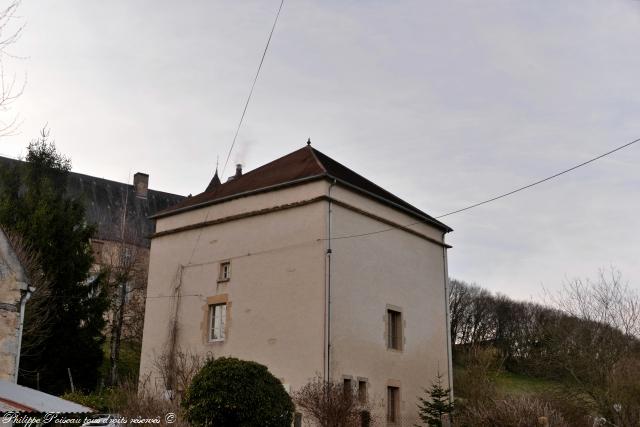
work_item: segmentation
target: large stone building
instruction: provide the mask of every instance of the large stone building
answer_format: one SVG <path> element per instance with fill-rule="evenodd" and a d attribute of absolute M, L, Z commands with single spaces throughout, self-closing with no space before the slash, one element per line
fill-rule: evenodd
<path fill-rule="evenodd" d="M 146 283 L 150 237 L 155 232 L 155 223 L 150 216 L 183 200 L 184 196 L 149 189 L 149 175 L 142 173 L 135 173 L 132 185 L 78 173 L 70 172 L 67 178 L 65 192 L 67 196 L 81 200 L 84 205 L 87 222 L 96 226 L 96 232 L 91 242 L 95 259 L 94 271 L 104 267 L 118 267 L 127 262 L 135 263 L 136 274 L 134 288 L 127 297 L 127 303 L 125 307 L 125 335 L 139 335 L 135 339 L 141 338 L 142 310 L 137 308 L 144 306 L 144 287 Z M 13 169 L 17 174 L 19 168 L 25 165 L 22 161 L 0 156 L 0 169 Z M 0 348 L 2 340 L 12 340 L 2 325 L 9 320 L 3 316 L 0 326 Z M 2 297 L 13 301 L 14 295 L 7 298 L 2 287 Z M 110 321 L 112 316 L 111 311 L 108 315 Z M 4 298 L 0 303 L 1 310 Z"/>
<path fill-rule="evenodd" d="M 451 364 L 447 314 L 447 247 L 444 235 L 452 229 L 308 145 L 243 175 L 239 169 L 233 179 L 221 185 L 216 174 L 207 190 L 155 215 L 157 229 L 152 239 L 141 364 L 141 382 L 161 389 L 174 388 L 155 369 L 159 358 L 184 351 L 217 357 L 229 355 L 262 363 L 293 392 L 317 376 L 343 382 L 371 402 L 376 415 L 393 425 L 413 425 L 418 422 L 416 400 L 439 372 L 451 383 Z"/>

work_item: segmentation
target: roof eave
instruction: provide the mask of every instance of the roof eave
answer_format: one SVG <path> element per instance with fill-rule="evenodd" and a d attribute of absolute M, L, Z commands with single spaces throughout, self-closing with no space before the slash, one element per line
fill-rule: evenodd
<path fill-rule="evenodd" d="M 148 218 L 154 219 L 171 216 L 193 210 L 221 203 L 239 198 L 276 190 L 309 182 L 320 179 L 324 179 L 338 182 L 342 185 L 356 191 L 369 197 L 424 221 L 447 233 L 453 231 L 449 226 L 423 213 L 409 209 L 403 206 L 333 176 L 327 173 L 323 173 L 307 177 L 257 189 L 243 192 L 223 197 L 176 209 L 158 213 Z"/>
<path fill-rule="evenodd" d="M 409 209 L 385 198 L 363 189 L 331 175 L 327 174 L 326 177 L 331 180 L 334 180 L 345 186 L 357 191 L 394 208 L 401 210 L 410 215 L 425 221 L 439 229 L 443 230 L 446 233 L 453 231 L 453 229 L 441 222 L 416 209 L 416 211 Z"/>
<path fill-rule="evenodd" d="M 321 174 L 319 174 L 269 186 L 243 192 L 237 193 L 227 196 L 210 200 L 176 209 L 157 213 L 148 217 L 151 219 L 155 219 L 169 216 L 221 203 L 238 198 L 245 197 L 265 192 L 275 191 L 279 189 L 297 185 L 327 177 L 325 173 Z"/>

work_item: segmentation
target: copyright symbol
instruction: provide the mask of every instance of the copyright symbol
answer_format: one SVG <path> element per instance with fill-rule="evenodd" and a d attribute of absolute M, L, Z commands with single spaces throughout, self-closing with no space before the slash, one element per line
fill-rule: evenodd
<path fill-rule="evenodd" d="M 176 419 L 176 415 L 173 413 L 167 413 L 165 416 L 165 421 L 169 424 L 170 424 L 174 423 Z"/>

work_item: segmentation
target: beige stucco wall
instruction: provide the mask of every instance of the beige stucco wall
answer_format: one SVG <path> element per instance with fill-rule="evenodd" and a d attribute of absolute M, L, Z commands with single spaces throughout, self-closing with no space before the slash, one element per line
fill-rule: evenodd
<path fill-rule="evenodd" d="M 183 349 L 217 357 L 229 355 L 266 364 L 274 375 L 294 387 L 299 387 L 323 368 L 324 270 L 324 242 L 319 239 L 325 231 L 325 210 L 320 202 L 304 206 L 157 238 L 152 240 L 141 366 L 141 375 L 152 371 L 153 359 L 162 353 L 169 336 L 170 318 L 175 309 L 175 298 L 164 298 L 172 294 L 183 264 L 179 320 L 178 345 Z M 208 220 L 248 211 L 257 210 L 315 197 L 321 194 L 323 187 L 313 183 L 272 193 L 267 197 L 258 196 L 236 200 L 209 208 Z M 226 295 L 229 303 L 226 341 L 207 343 L 207 297 Z M 168 218 L 172 226 L 183 226 L 195 219 L 203 219 L 208 215 L 196 212 L 180 215 L 186 218 Z M 217 283 L 220 261 L 231 260 L 232 275 L 229 282 Z M 167 230 L 165 219 L 159 219 L 158 230 Z"/>
<path fill-rule="evenodd" d="M 338 379 L 348 376 L 356 381 L 358 377 L 367 378 L 370 399 L 380 418 L 384 421 L 386 408 L 386 389 L 388 385 L 400 387 L 400 411 L 403 425 L 414 425 L 418 422 L 416 405 L 418 397 L 436 376 L 438 369 L 444 376 L 445 385 L 448 380 L 448 360 L 445 303 L 445 273 L 442 247 L 406 232 L 395 230 L 377 234 L 332 241 L 331 268 L 331 341 L 332 345 L 331 364 L 332 378 Z M 340 236 L 364 233 L 389 228 L 383 224 L 334 204 L 332 208 L 332 236 Z M 401 310 L 403 325 L 403 347 L 401 351 L 387 349 L 386 334 L 386 307 Z M 399 223 L 408 225 L 406 218 Z M 382 209 L 375 209 L 382 216 Z"/>
<path fill-rule="evenodd" d="M 260 209 L 293 203 L 325 194 L 327 185 L 325 181 L 316 181 L 305 184 L 286 188 L 279 191 L 260 193 L 249 196 L 232 199 L 226 202 L 217 204 L 199 209 L 187 211 L 179 214 L 167 217 L 163 217 L 157 220 L 156 229 L 157 233 L 195 223 L 206 221 L 212 221 L 217 219 L 249 212 Z"/>
<path fill-rule="evenodd" d="M 152 371 L 153 359 L 162 353 L 169 336 L 170 318 L 175 309 L 175 298 L 170 298 L 182 272 L 178 345 L 204 355 L 230 355 L 266 364 L 272 372 L 295 390 L 317 375 L 323 375 L 325 356 L 325 321 L 329 203 L 324 200 L 303 206 L 155 238 L 152 242 L 141 368 L 141 377 Z M 369 384 L 369 396 L 379 419 L 385 421 L 386 385 L 400 385 L 403 425 L 413 425 L 417 420 L 416 399 L 435 377 L 438 367 L 447 380 L 448 363 L 445 303 L 445 266 L 442 246 L 400 229 L 364 237 L 331 240 L 331 379 L 336 380 L 366 378 Z M 344 203 L 402 225 L 416 223 L 415 218 L 337 185 L 332 187 L 326 180 L 243 198 L 158 220 L 157 232 L 192 224 L 328 195 Z M 332 203 L 331 236 L 336 237 L 387 229 L 389 225 Z M 207 303 L 226 299 L 229 303 L 226 341 L 208 344 L 206 337 Z M 403 312 L 405 344 L 401 352 L 386 350 L 385 317 L 387 305 L 399 307 Z M 443 232 L 428 225 L 416 224 L 412 229 L 437 241 L 443 241 Z M 232 275 L 230 282 L 217 283 L 219 262 L 231 259 Z"/>
<path fill-rule="evenodd" d="M 442 231 L 437 229 L 421 220 L 409 215 L 401 209 L 397 209 L 382 203 L 373 198 L 360 194 L 356 193 L 349 189 L 338 184 L 331 188 L 331 197 L 336 200 L 345 202 L 352 206 L 363 210 L 369 213 L 382 217 L 399 225 L 408 226 L 408 228 L 440 242 L 444 241 Z M 364 233 L 378 230 L 390 227 L 376 222 L 365 221 L 351 225 L 361 227 L 357 233 Z M 340 237 L 341 234 L 355 234 L 348 230 L 341 230 L 335 229 L 333 233 L 333 237 Z"/>

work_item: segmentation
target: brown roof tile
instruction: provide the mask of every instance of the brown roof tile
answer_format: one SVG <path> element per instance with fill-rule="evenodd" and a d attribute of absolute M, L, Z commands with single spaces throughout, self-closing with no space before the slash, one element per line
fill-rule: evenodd
<path fill-rule="evenodd" d="M 224 183 L 216 186 L 209 186 L 206 192 L 187 198 L 166 210 L 158 213 L 154 217 L 161 217 L 207 205 L 230 198 L 257 191 L 266 191 L 286 185 L 291 185 L 316 179 L 324 179 L 335 180 L 365 194 L 397 207 L 426 220 L 446 231 L 452 231 L 449 227 L 396 196 L 322 153 L 308 145 L 302 148 Z"/>

